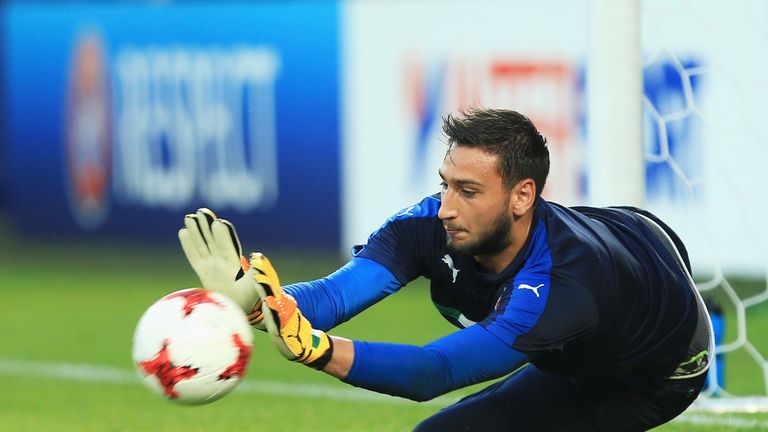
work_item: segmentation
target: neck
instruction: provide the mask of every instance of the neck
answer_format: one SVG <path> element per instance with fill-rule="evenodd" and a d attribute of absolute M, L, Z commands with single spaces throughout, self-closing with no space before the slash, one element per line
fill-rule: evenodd
<path fill-rule="evenodd" d="M 477 255 L 473 257 L 483 268 L 492 273 L 499 273 L 505 269 L 514 259 L 523 247 L 530 231 L 532 220 L 533 211 L 530 211 L 515 219 L 510 233 L 510 242 L 508 246 L 497 253 L 485 255 Z"/>

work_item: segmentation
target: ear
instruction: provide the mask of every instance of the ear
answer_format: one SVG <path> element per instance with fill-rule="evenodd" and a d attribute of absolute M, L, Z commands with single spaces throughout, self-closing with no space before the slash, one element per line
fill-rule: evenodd
<path fill-rule="evenodd" d="M 533 179 L 527 178 L 520 181 L 511 189 L 510 194 L 509 210 L 514 215 L 520 217 L 527 213 L 533 206 L 536 196 L 536 186 Z"/>

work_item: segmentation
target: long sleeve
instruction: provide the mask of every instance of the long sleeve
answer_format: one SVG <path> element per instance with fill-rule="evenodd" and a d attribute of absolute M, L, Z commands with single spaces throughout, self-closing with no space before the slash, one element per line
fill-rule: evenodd
<path fill-rule="evenodd" d="M 452 390 L 503 376 L 512 372 L 529 360 L 526 355 L 513 349 L 482 327 L 477 325 L 453 333 L 423 347 L 399 344 L 354 341 L 354 361 L 351 369 L 344 381 L 350 384 L 378 392 L 407 398 L 418 401 L 428 400 Z"/>
<path fill-rule="evenodd" d="M 314 328 L 326 331 L 344 322 L 389 295 L 400 289 L 401 285 L 389 270 L 372 260 L 364 258 L 354 258 L 345 265 L 327 277 L 308 282 L 295 283 L 284 287 L 285 291 L 295 298 L 302 312 L 312 323 Z"/>

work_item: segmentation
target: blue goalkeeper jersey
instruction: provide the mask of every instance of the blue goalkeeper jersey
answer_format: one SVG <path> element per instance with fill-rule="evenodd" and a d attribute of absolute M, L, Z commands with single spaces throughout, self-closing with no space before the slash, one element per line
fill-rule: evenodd
<path fill-rule="evenodd" d="M 656 370 L 663 374 L 670 374 L 685 356 L 697 322 L 697 310 L 694 295 L 688 286 L 685 270 L 678 267 L 670 253 L 640 219 L 637 213 L 650 217 L 670 235 L 687 262 L 685 250 L 676 235 L 653 215 L 634 208 L 565 207 L 540 199 L 536 200 L 529 237 L 511 264 L 499 274 L 484 273 L 471 256 L 450 253 L 446 246 L 446 233 L 437 215 L 440 205 L 440 194 L 431 196 L 391 217 L 363 245 L 354 247 L 354 256 L 373 260 L 387 269 L 403 286 L 421 275 L 429 279 L 432 301 L 442 315 L 459 329 L 478 324 L 510 347 L 525 354 L 541 369 L 581 376 L 619 374 L 634 370 Z"/>

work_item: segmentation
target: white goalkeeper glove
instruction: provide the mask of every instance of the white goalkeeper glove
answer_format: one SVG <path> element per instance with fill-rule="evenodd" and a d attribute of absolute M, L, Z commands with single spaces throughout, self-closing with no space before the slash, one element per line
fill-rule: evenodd
<path fill-rule="evenodd" d="M 201 281 L 203 288 L 224 294 L 237 303 L 248 316 L 251 325 L 262 330 L 266 329 L 263 319 L 261 303 L 252 270 L 248 261 L 242 254 L 242 247 L 233 225 L 228 221 L 217 218 L 213 211 L 202 207 L 194 214 L 187 214 L 184 219 L 184 228 L 180 229 L 178 235 L 183 250 L 189 262 Z"/>

